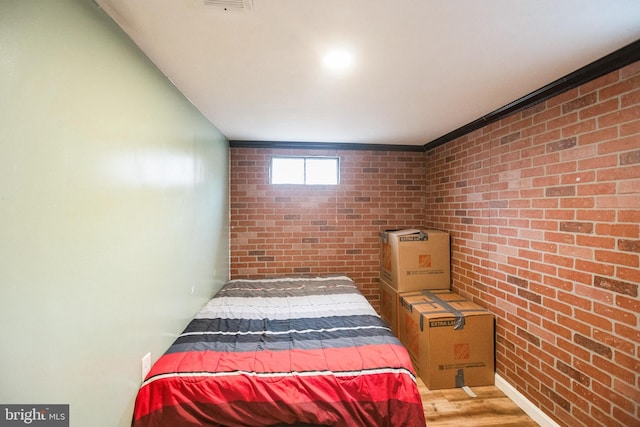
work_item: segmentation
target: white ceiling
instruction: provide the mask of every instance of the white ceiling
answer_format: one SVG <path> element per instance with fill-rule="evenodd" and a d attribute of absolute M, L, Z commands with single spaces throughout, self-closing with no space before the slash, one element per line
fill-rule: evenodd
<path fill-rule="evenodd" d="M 252 8 L 225 11 L 202 0 L 97 0 L 98 3 L 193 104 L 230 140 L 289 141 L 422 145 L 544 86 L 640 38 L 640 0 L 253 0 Z M 352 50 L 353 68 L 335 74 L 323 67 L 322 56 L 334 46 Z"/>

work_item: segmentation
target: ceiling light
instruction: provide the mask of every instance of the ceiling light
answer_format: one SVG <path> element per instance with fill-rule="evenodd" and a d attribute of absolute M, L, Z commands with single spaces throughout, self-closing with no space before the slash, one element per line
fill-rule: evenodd
<path fill-rule="evenodd" d="M 331 70 L 336 71 L 343 71 L 348 69 L 352 66 L 353 62 L 353 56 L 348 50 L 344 49 L 335 49 L 326 53 L 323 58 L 323 62 L 326 67 Z"/>

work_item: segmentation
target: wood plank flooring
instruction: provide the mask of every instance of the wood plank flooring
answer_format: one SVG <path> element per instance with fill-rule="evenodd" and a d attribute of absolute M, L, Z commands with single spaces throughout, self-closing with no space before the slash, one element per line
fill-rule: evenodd
<path fill-rule="evenodd" d="M 513 427 L 533 427 L 539 425 L 532 419 L 500 390 L 494 386 L 472 387 L 471 389 L 478 397 L 472 398 L 463 389 L 429 390 L 422 380 L 418 377 L 418 386 L 422 399 L 426 421 L 428 427 L 479 427 L 490 426 Z"/>

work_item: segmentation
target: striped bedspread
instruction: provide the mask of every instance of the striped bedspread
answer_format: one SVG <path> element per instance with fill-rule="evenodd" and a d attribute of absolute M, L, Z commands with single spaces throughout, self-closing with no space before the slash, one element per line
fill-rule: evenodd
<path fill-rule="evenodd" d="M 139 391 L 136 401 L 132 426 L 137 427 L 164 426 L 268 426 L 289 424 L 339 426 L 425 426 L 423 410 L 409 356 L 349 278 L 345 277 L 310 278 L 230 281 L 200 311 L 162 357 L 155 363 Z"/>

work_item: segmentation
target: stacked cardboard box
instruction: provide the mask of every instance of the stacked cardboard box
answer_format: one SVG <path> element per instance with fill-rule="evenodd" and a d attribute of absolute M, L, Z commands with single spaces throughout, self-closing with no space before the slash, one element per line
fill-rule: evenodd
<path fill-rule="evenodd" d="M 400 298 L 398 330 L 400 340 L 406 347 L 414 363 L 418 374 L 430 390 L 468 386 L 494 385 L 494 316 L 486 309 L 448 290 L 425 290 L 402 294 Z"/>
<path fill-rule="evenodd" d="M 407 230 L 395 230 L 382 232 L 380 236 L 381 244 L 381 255 L 380 278 L 400 292 L 424 289 L 450 289 L 450 253 L 449 234 L 439 230 L 423 230 L 409 229 Z"/>
<path fill-rule="evenodd" d="M 402 230 L 388 230 L 380 233 L 380 272 L 381 316 L 400 340 L 408 349 L 418 373 L 429 388 L 434 389 L 493 384 L 494 358 L 494 327 L 491 313 L 451 292 L 450 287 L 450 249 L 449 234 L 439 230 L 406 229 Z"/>
<path fill-rule="evenodd" d="M 450 289 L 450 249 L 448 233 L 438 230 L 403 229 L 405 230 L 388 230 L 380 233 L 380 281 L 381 303 L 381 316 L 389 325 L 394 334 L 398 336 L 398 321 L 400 296 L 402 293 L 425 289 Z"/>

